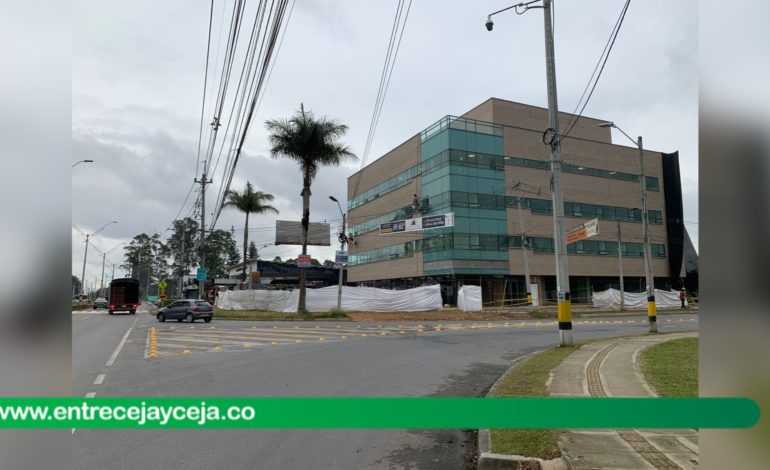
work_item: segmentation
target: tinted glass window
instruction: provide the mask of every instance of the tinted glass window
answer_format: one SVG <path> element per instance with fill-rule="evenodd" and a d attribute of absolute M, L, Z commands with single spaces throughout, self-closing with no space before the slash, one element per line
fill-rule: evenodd
<path fill-rule="evenodd" d="M 210 304 L 206 301 L 197 301 L 196 300 L 195 305 L 200 306 L 210 306 Z"/>

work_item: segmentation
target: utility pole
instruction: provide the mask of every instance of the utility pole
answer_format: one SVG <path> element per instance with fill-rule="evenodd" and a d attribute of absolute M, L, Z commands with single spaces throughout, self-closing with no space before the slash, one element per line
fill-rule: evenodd
<path fill-rule="evenodd" d="M 533 311 L 530 275 L 528 259 L 528 242 L 525 234 L 525 230 L 523 220 L 521 204 L 521 197 L 516 196 L 518 226 L 522 242 L 522 249 L 524 264 L 525 281 L 526 285 L 527 299 L 527 305 L 528 311 Z M 518 189 L 520 182 L 516 182 L 512 188 L 514 191 Z"/>
<path fill-rule="evenodd" d="M 560 134 L 558 118 L 558 110 L 553 33 L 552 26 L 551 0 L 543 0 L 546 52 L 549 128 L 544 135 L 544 142 L 550 147 L 553 205 L 554 245 L 556 261 L 558 313 L 558 321 L 560 346 L 573 346 L 570 292 L 564 224 L 564 213 L 563 194 L 561 177 Z"/>
<path fill-rule="evenodd" d="M 91 234 L 85 234 L 85 251 L 81 279 L 81 294 L 85 292 L 86 285 L 85 276 L 86 262 L 89 243 L 90 238 Z"/>
<path fill-rule="evenodd" d="M 647 298 L 647 304 L 649 327 L 649 332 L 653 333 L 657 333 L 656 303 L 655 302 L 654 281 L 651 264 L 651 251 L 649 235 L 648 219 L 646 197 L 646 186 L 644 164 L 644 157 L 642 137 L 638 136 L 637 144 L 639 149 L 640 169 L 640 179 L 642 206 L 643 239 L 644 243 L 644 256 Z"/>
<path fill-rule="evenodd" d="M 344 264 L 339 262 L 338 294 L 337 292 L 337 311 L 341 311 L 342 292 L 343 276 Z M 347 240 L 346 233 L 346 215 L 344 212 L 342 215 L 342 231 L 339 237 L 340 243 L 340 251 L 343 252 L 345 251 L 345 245 Z"/>
<path fill-rule="evenodd" d="M 622 246 L 621 229 L 621 225 L 619 221 L 617 223 L 617 231 L 618 257 L 619 269 L 620 291 L 620 307 L 621 311 L 625 309 L 624 296 L 625 298 L 624 283 L 623 263 L 622 256 Z"/>
<path fill-rule="evenodd" d="M 554 246 L 556 266 L 557 296 L 558 304 L 558 322 L 560 346 L 573 346 L 573 341 L 570 294 L 565 234 L 563 217 L 564 213 L 563 195 L 561 177 L 560 134 L 559 128 L 554 49 L 551 0 L 543 0 L 543 6 L 530 6 L 540 0 L 534 0 L 507 7 L 489 14 L 485 26 L 488 31 L 492 31 L 494 25 L 491 16 L 512 9 L 518 14 L 522 14 L 532 8 L 543 8 L 544 20 L 549 128 L 543 133 L 543 142 L 550 148 L 551 178 L 551 188 L 553 200 Z"/>
<path fill-rule="evenodd" d="M 195 182 L 201 184 L 201 222 L 200 259 L 199 265 L 200 269 L 205 269 L 205 194 L 206 184 L 210 184 L 213 180 L 207 180 L 206 175 L 206 162 L 204 159 L 202 177 L 199 181 L 196 177 Z M 199 281 L 199 299 L 204 300 L 206 299 L 205 292 L 205 280 Z"/>
<path fill-rule="evenodd" d="M 101 279 L 100 290 L 103 290 L 104 288 L 104 272 L 106 257 L 106 253 L 102 253 L 103 257 L 102 268 L 101 275 Z"/>

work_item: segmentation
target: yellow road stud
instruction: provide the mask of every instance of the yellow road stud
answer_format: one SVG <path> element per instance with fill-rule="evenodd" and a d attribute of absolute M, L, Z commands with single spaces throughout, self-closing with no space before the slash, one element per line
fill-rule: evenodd
<path fill-rule="evenodd" d="M 300 339 L 298 339 L 294 342 L 297 343 L 302 343 L 302 340 Z"/>
<path fill-rule="evenodd" d="M 406 333 L 406 332 L 402 330 L 398 332 L 400 333 L 398 334 L 402 334 L 402 335 Z"/>
<path fill-rule="evenodd" d="M 323 337 L 319 337 L 319 341 L 325 341 L 325 338 Z"/>
<path fill-rule="evenodd" d="M 387 335 L 387 333 L 385 332 L 381 332 L 380 335 L 383 336 Z"/>
<path fill-rule="evenodd" d="M 242 346 L 246 349 L 249 349 L 253 346 L 251 345 L 252 344 L 246 343 Z"/>
<path fill-rule="evenodd" d="M 270 345 L 274 345 L 272 346 L 278 345 L 278 342 L 274 341 L 270 343 L 272 344 Z"/>
<path fill-rule="evenodd" d="M 368 335 L 365 333 L 360 336 L 364 337 L 367 337 Z"/>
<path fill-rule="evenodd" d="M 188 349 L 185 349 L 182 353 L 182 354 L 186 354 L 187 355 L 192 354 L 192 351 Z"/>
<path fill-rule="evenodd" d="M 341 336 L 341 339 L 347 339 L 347 336 L 343 336 L 345 335 Z"/>
<path fill-rule="evenodd" d="M 223 349 L 220 347 L 218 346 L 214 348 L 214 351 L 219 352 L 221 352 Z"/>

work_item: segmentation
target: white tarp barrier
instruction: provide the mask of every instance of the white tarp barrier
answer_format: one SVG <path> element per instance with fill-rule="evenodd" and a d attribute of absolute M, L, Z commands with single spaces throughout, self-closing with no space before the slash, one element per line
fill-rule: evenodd
<path fill-rule="evenodd" d="M 602 292 L 593 292 L 592 296 L 593 306 L 597 308 L 608 309 L 620 309 L 620 291 L 615 289 L 610 289 Z M 679 293 L 676 291 L 666 291 L 655 289 L 655 296 L 656 308 L 660 309 L 680 307 Z M 624 292 L 624 299 L 625 309 L 647 309 L 646 292 L 638 293 L 634 293 Z M 687 306 L 687 299 L 684 304 Z"/>
<path fill-rule="evenodd" d="M 299 292 L 272 290 L 228 290 L 220 293 L 216 301 L 217 308 L 232 310 L 256 310 L 286 312 L 297 311 Z M 293 305 L 295 310 L 288 310 Z"/>
<path fill-rule="evenodd" d="M 343 286 L 342 311 L 370 311 L 381 312 L 441 310 L 442 304 L 440 285 L 433 285 L 404 290 L 391 290 L 366 287 L 353 287 Z M 242 310 L 248 309 L 287 312 L 296 312 L 298 308 L 299 291 L 281 291 L 253 290 L 251 291 L 228 291 L 221 293 L 217 301 L 217 307 L 225 309 Z M 337 309 L 337 285 L 323 288 L 306 290 L 306 310 L 313 312 L 331 311 Z"/>
<path fill-rule="evenodd" d="M 482 311 L 482 303 L 481 286 L 464 285 L 459 289 L 458 296 L 458 308 L 463 311 Z"/>

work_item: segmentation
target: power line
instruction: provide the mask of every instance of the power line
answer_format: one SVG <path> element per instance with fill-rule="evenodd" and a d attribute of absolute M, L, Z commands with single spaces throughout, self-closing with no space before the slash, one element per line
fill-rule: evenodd
<path fill-rule="evenodd" d="M 561 139 L 565 139 L 570 133 L 582 115 L 583 112 L 589 102 L 603 71 L 620 29 L 629 6 L 631 0 L 627 0 L 624 5 L 599 59 L 587 84 L 566 127 L 567 131 L 562 135 Z M 590 86 L 590 91 L 581 108 L 580 105 L 583 100 Z M 580 106 L 580 112 L 576 116 L 575 112 Z"/>

